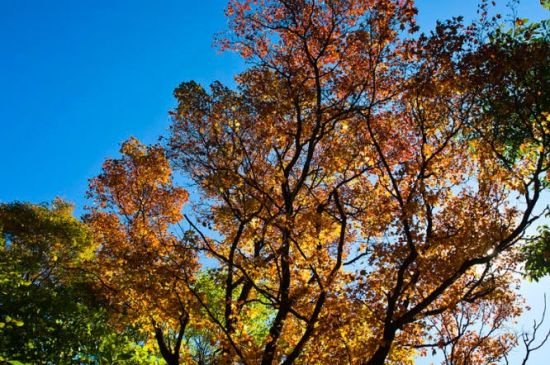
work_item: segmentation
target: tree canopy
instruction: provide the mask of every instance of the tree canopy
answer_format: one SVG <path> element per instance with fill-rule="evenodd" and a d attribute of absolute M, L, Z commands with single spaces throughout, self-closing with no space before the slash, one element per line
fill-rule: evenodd
<path fill-rule="evenodd" d="M 83 270 L 85 262 L 94 256 L 95 245 L 89 229 L 72 215 L 72 206 L 61 200 L 57 200 L 48 205 L 37 205 L 22 203 L 0 204 L 0 361 L 15 361 L 32 364 L 96 364 L 113 363 L 133 365 L 142 364 L 154 364 L 154 353 L 141 348 L 137 343 L 143 336 L 132 330 L 115 331 L 108 321 L 108 309 L 92 289 L 93 282 Z"/>
<path fill-rule="evenodd" d="M 499 28 L 487 5 L 481 5 L 481 20 L 466 26 L 460 18 L 438 23 L 434 32 L 416 36 L 415 9 L 411 1 L 343 1 L 231 1 L 227 9 L 231 31 L 218 41 L 222 48 L 238 51 L 251 66 L 237 77 L 237 90 L 215 83 L 208 90 L 193 82 L 183 83 L 174 91 L 178 102 L 167 147 L 174 165 L 193 180 L 206 200 L 196 217 L 210 223 L 221 239 L 191 224 L 199 236 L 197 249 L 215 259 L 227 277 L 225 285 L 225 319 L 222 323 L 225 361 L 248 363 L 351 363 L 372 364 L 413 362 L 416 355 L 430 348 L 449 354 L 449 363 L 481 363 L 501 360 L 514 344 L 514 337 L 503 325 L 520 313 L 515 290 L 516 247 L 537 216 L 535 205 L 547 184 L 548 158 L 547 100 L 549 51 L 546 25 L 517 27 L 510 34 Z M 273 312 L 268 333 L 260 345 L 244 337 L 239 322 L 248 317 L 247 304 L 261 295 L 263 305 Z M 489 329 L 474 326 L 481 320 Z"/>
<path fill-rule="evenodd" d="M 174 92 L 177 104 L 171 112 L 170 132 L 158 144 L 146 145 L 132 137 L 122 144 L 119 157 L 106 160 L 99 175 L 90 180 L 90 204 L 82 222 L 73 218 L 63 206 L 29 207 L 32 216 L 12 214 L 2 221 L 4 252 L 15 257 L 5 262 L 1 280 L 21 301 L 36 280 L 59 297 L 74 297 L 75 308 L 49 317 L 72 322 L 65 334 L 50 339 L 110 338 L 103 333 L 93 334 L 89 322 L 105 324 L 110 334 L 127 331 L 140 351 L 155 347 L 166 364 L 286 364 L 413 364 L 418 356 L 440 355 L 444 364 L 507 364 L 510 351 L 524 338 L 528 358 L 533 348 L 530 335 L 517 336 L 509 326 L 521 313 L 523 304 L 517 290 L 522 260 L 534 279 L 548 273 L 548 231 L 542 227 L 540 237 L 531 240 L 526 233 L 548 209 L 539 203 L 550 183 L 550 29 L 548 21 L 533 23 L 519 18 L 505 26 L 486 1 L 479 4 L 479 19 L 468 24 L 460 17 L 438 22 L 431 33 L 419 33 L 414 0 L 230 0 L 226 10 L 229 29 L 216 40 L 221 50 L 238 52 L 248 64 L 232 88 L 217 82 L 207 87 L 191 81 L 181 83 Z M 21 304 L 13 304 L 2 318 L 4 328 L 15 329 L 33 321 L 17 316 Z M 65 340 L 52 350 L 62 362 L 78 361 L 93 350 L 66 353 L 63 346 L 75 347 Z M 86 291 L 79 292 L 80 282 L 71 270 L 84 271 Z M 24 273 L 7 267 L 24 263 Z"/>

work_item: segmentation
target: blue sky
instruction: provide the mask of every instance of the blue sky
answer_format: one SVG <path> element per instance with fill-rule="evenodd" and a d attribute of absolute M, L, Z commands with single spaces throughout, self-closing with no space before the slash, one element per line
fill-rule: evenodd
<path fill-rule="evenodd" d="M 105 158 L 115 156 L 121 142 L 132 135 L 146 142 L 154 142 L 169 126 L 168 111 L 174 104 L 171 91 L 182 81 L 191 80 L 207 83 L 217 80 L 230 84 L 234 75 L 245 66 L 236 55 L 218 53 L 212 46 L 213 34 L 225 30 L 226 22 L 223 13 L 226 0 L 93 0 L 0 0 L 0 157 L 0 202 L 14 200 L 44 202 L 59 196 L 75 203 L 81 213 L 88 179 L 98 173 Z M 425 29 L 432 27 L 435 20 L 457 15 L 474 16 L 477 2 L 473 0 L 418 0 L 419 24 Z M 519 16 L 535 19 L 547 16 L 537 0 L 522 0 L 519 10 Z M 529 301 L 534 303 L 542 298 L 541 292 L 550 285 L 548 280 L 527 290 Z"/>
<path fill-rule="evenodd" d="M 92 1 L 82 0 L 40 1 L 0 0 L 0 139 L 1 170 L 0 201 L 22 200 L 47 201 L 59 195 L 81 206 L 88 178 L 97 173 L 104 158 L 115 155 L 121 141 L 132 135 L 152 143 L 168 126 L 167 112 L 173 103 L 172 91 L 179 82 L 192 79 L 207 83 L 217 79 L 226 82 L 242 67 L 238 58 L 231 54 L 219 55 L 212 47 L 212 35 L 224 29 L 223 1 Z"/>

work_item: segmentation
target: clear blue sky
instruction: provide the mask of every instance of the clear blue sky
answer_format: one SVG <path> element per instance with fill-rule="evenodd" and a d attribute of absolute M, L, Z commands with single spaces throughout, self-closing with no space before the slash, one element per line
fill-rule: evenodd
<path fill-rule="evenodd" d="M 21 200 L 39 202 L 61 196 L 81 206 L 88 178 L 97 173 L 104 158 L 115 155 L 121 141 L 132 135 L 152 143 L 168 126 L 167 112 L 173 104 L 172 91 L 179 82 L 192 79 L 207 83 L 217 79 L 226 82 L 241 68 L 239 58 L 229 54 L 221 55 L 211 46 L 213 34 L 224 29 L 226 23 L 223 14 L 224 0 L 195 1 L 79 0 L 0 0 L 0 196 L 0 201 Z"/>
<path fill-rule="evenodd" d="M 202 83 L 209 83 L 216 80 L 231 84 L 233 76 L 244 67 L 238 56 L 219 53 L 212 46 L 212 35 L 225 29 L 226 23 L 223 12 L 226 0 L 0 0 L 0 202 L 17 200 L 37 202 L 49 201 L 58 195 L 77 204 L 79 212 L 82 208 L 88 179 L 98 173 L 105 158 L 115 156 L 120 142 L 133 135 L 147 142 L 154 142 L 169 126 L 167 112 L 173 105 L 172 90 L 182 81 L 193 79 Z M 476 7 L 476 0 L 418 0 L 419 22 L 424 29 L 432 27 L 435 20 L 457 15 L 474 16 Z M 535 19 L 547 16 L 537 0 L 522 0 L 519 16 Z M 534 301 L 539 301 L 541 290 L 549 287 L 547 282 L 529 289 Z"/>

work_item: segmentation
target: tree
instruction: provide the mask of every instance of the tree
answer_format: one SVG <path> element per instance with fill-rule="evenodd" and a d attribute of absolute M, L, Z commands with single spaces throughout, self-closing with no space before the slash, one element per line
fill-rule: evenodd
<path fill-rule="evenodd" d="M 95 246 L 88 229 L 72 215 L 72 206 L 60 200 L 55 200 L 51 205 L 36 205 L 24 203 L 0 204 L 0 361 L 16 360 L 36 364 L 92 364 L 103 363 L 106 358 L 116 359 L 126 364 L 140 364 L 151 363 L 145 351 L 141 362 L 138 358 L 139 347 L 135 342 L 138 338 L 128 331 L 116 335 L 107 321 L 107 313 L 102 302 L 97 300 L 87 277 L 78 267 L 92 256 Z"/>
<path fill-rule="evenodd" d="M 170 226 L 182 219 L 181 209 L 188 196 L 184 189 L 173 186 L 170 166 L 161 147 L 144 145 L 132 137 L 121 146 L 121 159 L 110 159 L 105 162 L 102 174 L 91 180 L 89 194 L 95 203 L 85 218 L 92 230 L 99 245 L 93 265 L 89 269 L 96 274 L 103 296 L 118 315 L 114 319 L 115 323 L 126 325 L 138 325 L 142 330 L 153 334 L 163 358 L 169 365 L 179 364 L 181 359 L 187 359 L 191 356 L 185 349 L 184 337 L 190 320 L 195 320 L 194 326 L 200 326 L 200 318 L 196 318 L 187 285 L 192 285 L 196 266 L 195 254 L 179 241 L 170 230 Z"/>
<path fill-rule="evenodd" d="M 221 335 L 222 362 L 250 364 L 335 363 L 379 364 L 412 362 L 419 347 L 439 349 L 452 344 L 456 363 L 476 363 L 502 360 L 514 341 L 501 326 L 518 313 L 514 289 L 515 248 L 536 218 L 535 206 L 548 181 L 549 151 L 547 120 L 548 74 L 536 71 L 548 65 L 549 42 L 510 42 L 491 38 L 498 34 L 482 6 L 482 21 L 466 27 L 459 18 L 439 24 L 432 34 L 415 36 L 415 9 L 412 1 L 306 0 L 230 0 L 227 12 L 232 32 L 220 40 L 221 48 L 239 51 L 251 66 L 238 77 L 236 90 L 214 82 L 209 91 L 194 82 L 183 83 L 174 91 L 179 104 L 174 111 L 168 150 L 172 163 L 195 182 L 201 194 L 201 208 L 194 217 L 218 232 L 212 236 L 190 217 L 186 220 L 197 235 L 195 249 L 215 259 L 224 277 L 224 321 L 209 317 Z M 252 340 L 243 327 L 244 318 L 251 318 L 251 303 L 260 304 L 270 313 L 269 330 L 260 342 Z M 469 318 L 489 318 L 493 328 L 485 335 L 475 326 L 466 332 L 454 321 L 462 312 Z M 200 301 L 199 305 L 208 312 L 211 304 Z"/>
<path fill-rule="evenodd" d="M 525 256 L 525 270 L 530 278 L 538 282 L 541 278 L 550 274 L 550 231 L 547 226 L 541 226 L 538 231 L 538 235 L 534 237 L 522 248 Z"/>
<path fill-rule="evenodd" d="M 507 75 L 509 79 L 519 74 L 524 83 L 515 81 L 516 90 L 531 90 L 527 93 L 531 97 L 535 96 L 538 100 L 536 104 L 532 102 L 526 104 L 526 106 L 536 106 L 542 115 L 538 122 L 546 129 L 550 120 L 550 95 L 546 91 L 550 86 L 550 58 L 547 48 L 550 41 L 550 20 L 534 23 L 530 23 L 518 18 L 514 28 L 504 33 L 498 33 L 495 43 L 506 44 L 505 49 L 511 50 L 506 56 L 515 58 L 514 70 L 515 74 Z M 538 280 L 550 273 L 550 233 L 547 224 L 538 228 L 538 234 L 529 238 L 522 248 L 526 272 L 531 279 Z M 517 104 L 512 98 L 526 98 L 520 91 L 514 94 L 510 94 L 504 99 L 508 101 L 508 114 L 513 120 L 507 132 L 507 155 L 513 158 L 517 154 L 529 152 L 529 130 L 517 122 L 516 116 L 521 113 L 525 114 L 525 110 L 514 110 L 513 104 Z M 520 60 L 527 56 L 535 60 L 523 65 Z M 544 6 L 548 9 L 549 4 L 545 2 Z M 504 85 L 501 85 L 500 90 L 504 90 Z M 534 138 L 542 138 L 535 135 Z"/>

